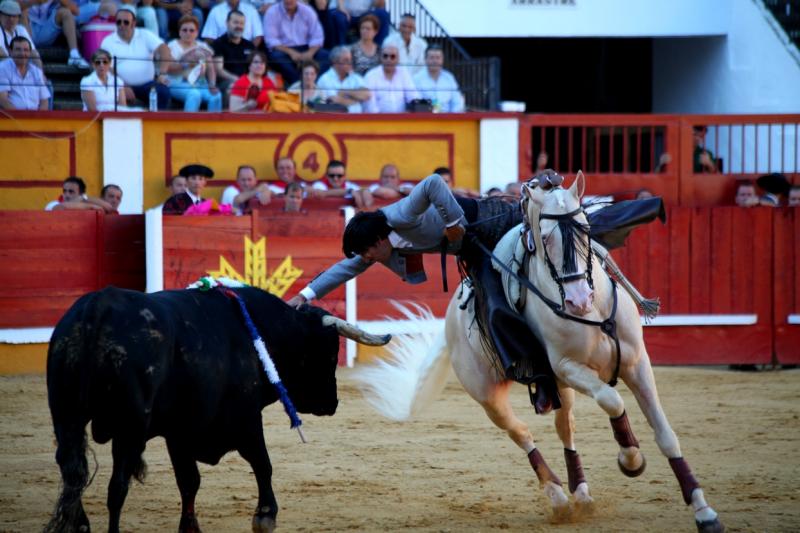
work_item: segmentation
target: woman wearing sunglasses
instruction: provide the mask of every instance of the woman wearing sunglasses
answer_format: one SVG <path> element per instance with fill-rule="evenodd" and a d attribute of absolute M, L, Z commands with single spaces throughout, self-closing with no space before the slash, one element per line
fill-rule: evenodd
<path fill-rule="evenodd" d="M 115 92 L 116 94 L 116 107 L 126 106 L 126 99 L 123 80 L 110 73 L 111 65 L 111 56 L 109 52 L 99 47 L 93 54 L 91 60 L 94 71 L 82 79 L 80 85 L 84 111 L 115 111 Z"/>
<path fill-rule="evenodd" d="M 209 112 L 220 112 L 222 108 L 222 94 L 216 86 L 216 74 L 213 61 L 213 52 L 207 44 L 197 39 L 199 33 L 200 25 L 198 18 L 192 15 L 185 15 L 178 22 L 179 38 L 169 42 L 168 46 L 173 58 L 177 58 L 181 68 L 178 72 L 169 76 L 170 80 L 169 84 L 171 96 L 177 100 L 184 102 L 184 111 L 195 112 L 200 110 L 201 103 L 205 102 Z"/>

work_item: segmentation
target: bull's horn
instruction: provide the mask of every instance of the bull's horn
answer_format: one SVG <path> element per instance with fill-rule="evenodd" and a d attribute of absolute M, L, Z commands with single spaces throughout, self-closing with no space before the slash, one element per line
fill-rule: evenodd
<path fill-rule="evenodd" d="M 379 335 L 369 334 L 356 326 L 346 321 L 331 315 L 327 315 L 322 318 L 322 322 L 324 326 L 336 326 L 338 333 L 343 336 L 363 344 L 374 346 L 382 346 L 388 343 L 391 339 L 391 334 Z"/>

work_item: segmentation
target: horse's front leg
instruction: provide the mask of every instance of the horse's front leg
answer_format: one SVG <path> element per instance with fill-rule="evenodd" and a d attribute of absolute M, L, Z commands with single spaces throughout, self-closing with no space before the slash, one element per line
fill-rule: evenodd
<path fill-rule="evenodd" d="M 660 450 L 668 459 L 671 467 L 679 483 L 684 501 L 687 505 L 692 504 L 698 531 L 712 533 L 724 531 L 724 527 L 719 520 L 718 515 L 706 502 L 704 495 L 687 462 L 682 456 L 678 439 L 671 427 L 661 406 L 649 359 L 645 353 L 636 366 L 620 375 L 632 392 L 654 433 L 656 442 Z"/>
<path fill-rule="evenodd" d="M 569 517 L 569 504 L 567 495 L 564 493 L 560 479 L 550 468 L 536 446 L 531 433 L 527 425 L 515 415 L 509 401 L 509 389 L 513 385 L 513 381 L 504 381 L 498 383 L 481 398 L 476 398 L 484 409 L 487 415 L 497 427 L 506 431 L 509 436 L 518 446 L 524 450 L 544 492 L 550 501 L 556 521 Z"/>
<path fill-rule="evenodd" d="M 586 366 L 567 358 L 561 358 L 554 366 L 554 371 L 559 379 L 571 387 L 588 396 L 592 397 L 609 416 L 615 439 L 619 445 L 618 464 L 622 472 L 629 477 L 635 477 L 641 474 L 647 465 L 645 459 L 639 448 L 639 444 L 630 427 L 622 398 L 616 390 L 601 380 L 595 372 Z"/>
<path fill-rule="evenodd" d="M 565 460 L 568 474 L 568 488 L 573 495 L 580 511 L 589 511 L 593 502 L 583 470 L 580 456 L 576 449 L 574 441 L 575 422 L 572 410 L 575 394 L 574 390 L 568 387 L 563 387 L 558 389 L 561 400 L 561 408 L 555 411 L 555 428 L 564 447 Z"/>

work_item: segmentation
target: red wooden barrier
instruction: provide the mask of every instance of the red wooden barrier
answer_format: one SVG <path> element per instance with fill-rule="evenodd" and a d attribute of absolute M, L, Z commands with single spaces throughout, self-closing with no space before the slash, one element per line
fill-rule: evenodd
<path fill-rule="evenodd" d="M 664 198 L 668 204 L 688 207 L 733 205 L 737 181 L 775 172 L 783 173 L 795 184 L 800 183 L 800 148 L 796 145 L 800 127 L 800 115 L 525 115 L 520 121 L 519 179 L 528 179 L 534 170 L 537 156 L 542 150 L 549 154 L 548 166 L 570 176 L 580 169 L 588 175 L 587 190 L 589 194 L 614 195 L 618 200 L 632 197 L 638 189 L 645 188 Z M 699 142 L 714 154 L 718 171 L 714 173 L 694 173 L 695 126 L 706 126 L 707 132 Z M 669 154 L 671 162 L 657 171 L 660 155 Z"/>
<path fill-rule="evenodd" d="M 645 296 L 660 296 L 662 306 L 661 315 L 690 315 L 681 321 L 686 325 L 645 327 L 645 339 L 653 362 L 666 364 L 770 363 L 773 350 L 772 297 L 772 252 L 773 210 L 769 208 L 687 208 L 673 207 L 668 210 L 668 223 L 666 227 L 654 223 L 633 233 L 624 249 L 613 252 L 622 269 Z M 734 322 L 743 320 L 754 314 L 754 325 L 700 325 L 710 321 Z M 740 315 L 725 319 L 718 315 Z"/>
<path fill-rule="evenodd" d="M 800 210 L 796 209 L 777 210 L 773 219 L 774 245 L 773 277 L 774 321 L 775 354 L 779 362 L 785 364 L 800 364 Z M 795 316 L 794 324 L 789 323 L 789 315 Z"/>
<path fill-rule="evenodd" d="M 110 284 L 137 290 L 144 290 L 144 225 L 142 216 L 106 216 L 96 211 L 52 212 L 30 211 L 0 211 L 0 276 L 3 280 L 4 289 L 0 295 L 0 328 L 53 326 L 74 301 L 82 295 Z"/>

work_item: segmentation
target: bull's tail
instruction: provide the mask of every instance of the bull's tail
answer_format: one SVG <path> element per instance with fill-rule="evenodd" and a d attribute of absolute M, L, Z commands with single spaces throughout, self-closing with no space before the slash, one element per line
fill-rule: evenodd
<path fill-rule="evenodd" d="M 52 517 L 44 529 L 45 532 L 61 532 L 88 531 L 88 521 L 81 503 L 81 495 L 90 482 L 86 457 L 87 447 L 87 436 L 84 428 L 77 428 L 73 427 L 57 433 L 58 446 L 56 456 L 62 474 L 62 487 Z"/>
<path fill-rule="evenodd" d="M 423 411 L 442 391 L 449 375 L 450 361 L 442 321 L 435 319 L 430 310 L 413 304 L 413 309 L 392 302 L 406 317 L 403 330 L 410 333 L 395 335 L 387 348 L 389 355 L 386 359 L 377 359 L 370 363 L 361 365 L 353 372 L 356 384 L 369 404 L 382 415 L 393 420 L 407 420 Z"/>
<path fill-rule="evenodd" d="M 62 481 L 61 488 L 52 517 L 43 530 L 50 532 L 88 531 L 89 523 L 81 502 L 82 493 L 91 482 L 87 461 L 88 442 L 86 428 L 89 421 L 89 399 L 94 350 L 97 338 L 96 316 L 98 293 L 93 293 L 85 296 L 74 305 L 56 327 L 50 343 L 47 364 L 47 377 L 48 397 L 57 445 L 56 460 L 61 472 Z M 98 467 L 95 460 L 95 474 Z"/>

